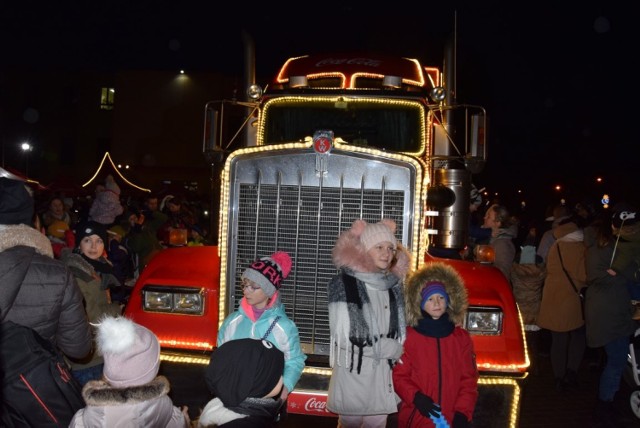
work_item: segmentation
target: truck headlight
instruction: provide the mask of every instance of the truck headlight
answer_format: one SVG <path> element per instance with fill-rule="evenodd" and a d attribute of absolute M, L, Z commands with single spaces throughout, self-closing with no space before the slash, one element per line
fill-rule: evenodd
<path fill-rule="evenodd" d="M 468 310 L 465 325 L 470 334 L 487 335 L 497 335 L 501 334 L 502 330 L 503 313 L 501 309 L 496 307 L 470 307 Z"/>
<path fill-rule="evenodd" d="M 194 315 L 202 315 L 204 311 L 204 292 L 202 288 L 180 287 L 172 287 L 151 285 L 143 287 L 142 291 L 143 297 L 143 310 L 150 312 L 155 312 L 172 313 Z"/>

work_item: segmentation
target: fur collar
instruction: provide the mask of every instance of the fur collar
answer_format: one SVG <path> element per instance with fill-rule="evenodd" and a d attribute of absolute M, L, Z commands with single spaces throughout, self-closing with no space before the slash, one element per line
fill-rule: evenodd
<path fill-rule="evenodd" d="M 13 247 L 21 245 L 34 248 L 37 253 L 53 258 L 54 257 L 51 243 L 45 235 L 32 227 L 22 224 L 17 225 L 0 225 L 0 252 Z"/>
<path fill-rule="evenodd" d="M 423 315 L 420 307 L 421 297 L 421 292 L 426 281 L 439 281 L 444 284 L 450 301 L 447 311 L 450 320 L 456 325 L 462 325 L 468 306 L 468 298 L 467 291 L 462 278 L 452 266 L 442 262 L 431 262 L 426 264 L 420 269 L 411 275 L 405 282 L 406 316 L 407 325 L 415 327 L 424 316 Z"/>
<path fill-rule="evenodd" d="M 64 248 L 61 253 L 60 260 L 78 277 L 84 281 L 88 282 L 97 277 L 93 266 L 81 255 L 68 248 Z"/>
<path fill-rule="evenodd" d="M 88 406 L 110 406 L 135 403 L 143 402 L 169 394 L 170 386 L 168 379 L 163 376 L 158 376 L 153 380 L 146 384 L 134 387 L 120 388 L 114 388 L 107 381 L 99 380 L 89 381 L 83 389 L 82 394 Z"/>

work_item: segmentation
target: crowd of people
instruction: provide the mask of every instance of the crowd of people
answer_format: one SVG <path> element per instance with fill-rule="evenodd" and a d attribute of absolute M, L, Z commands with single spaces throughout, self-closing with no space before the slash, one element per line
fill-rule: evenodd
<path fill-rule="evenodd" d="M 202 245 L 205 234 L 182 199 L 169 194 L 160 201 L 149 194 L 140 204 L 124 203 L 118 184 L 110 177 L 97 187 L 93 202 L 85 213 L 72 210 L 65 197 L 52 197 L 40 211 L 29 187 L 21 181 L 0 176 L 0 316 L 33 328 L 65 353 L 74 379 L 81 385 L 85 406 L 74 414 L 69 426 L 109 426 L 134 419 L 144 426 L 183 427 L 273 427 L 286 415 L 287 397 L 299 382 L 306 360 L 295 323 L 287 315 L 279 294 L 295 261 L 283 250 L 257 258 L 242 273 L 243 297 L 238 308 L 229 314 L 219 328 L 217 344 L 204 376 L 212 398 L 192 422 L 187 407 L 176 407 L 168 395 L 170 382 L 159 374 L 160 348 L 156 335 L 122 315 L 130 280 L 142 271 L 154 253 L 172 245 Z M 448 264 L 435 260 L 412 272 L 411 254 L 396 237 L 396 223 L 387 218 L 371 224 L 359 218 L 337 238 L 332 255 L 337 274 L 327 283 L 330 335 L 330 379 L 326 409 L 338 415 L 338 427 L 386 427 L 389 415 L 397 413 L 400 426 L 466 428 L 472 425 L 479 376 L 471 336 L 462 326 L 469 302 L 463 278 Z M 634 310 L 640 297 L 640 217 L 634 207 L 622 205 L 600 214 L 556 207 L 545 232 L 530 223 L 525 227 L 500 203 L 482 205 L 472 197 L 478 230 L 471 235 L 469 246 L 490 245 L 495 253 L 494 264 L 512 284 L 531 341 L 545 331 L 550 333 L 549 353 L 558 391 L 579 387 L 579 369 L 588 348 L 600 348 L 604 356 L 596 416 L 615 420 L 612 399 L 619 388 L 631 334 L 639 327 Z M 473 259 L 475 252 L 469 249 L 457 257 Z M 530 345 L 534 354 L 542 353 L 539 343 Z M 588 289 L 583 307 L 580 291 Z M 521 270 L 520 266 L 535 266 L 534 270 Z"/>
<path fill-rule="evenodd" d="M 167 194 L 161 200 L 157 194 L 148 193 L 138 198 L 122 194 L 120 186 L 110 174 L 103 181 L 96 184 L 93 196 L 88 198 L 79 197 L 73 198 L 56 191 L 34 195 L 35 201 L 34 223 L 50 240 L 56 259 L 61 259 L 68 263 L 76 255 L 99 261 L 93 265 L 97 273 L 113 275 L 116 279 L 108 284 L 110 299 L 125 305 L 131 287 L 143 269 L 155 254 L 165 248 L 173 246 L 208 245 L 207 233 L 199 214 L 193 205 L 176 195 Z M 95 258 L 87 253 L 88 246 L 83 249 L 79 237 L 87 227 L 97 230 L 96 245 L 103 245 L 103 251 L 96 251 Z"/>
<path fill-rule="evenodd" d="M 606 209 L 597 210 L 589 203 L 579 202 L 573 206 L 565 201 L 550 207 L 547 217 L 539 221 L 523 216 L 515 215 L 497 200 L 472 210 L 469 246 L 461 257 L 474 260 L 479 255 L 474 249 L 486 245 L 491 246 L 495 257 L 493 263 L 510 283 L 523 318 L 531 356 L 531 372 L 535 374 L 538 369 L 540 358 L 549 357 L 555 381 L 554 388 L 562 393 L 569 393 L 580 386 L 578 371 L 584 362 L 601 371 L 595 409 L 596 420 L 614 424 L 619 416 L 612 403 L 621 383 L 633 334 L 640 326 L 640 218 L 638 208 L 623 201 Z M 478 230 L 491 230 L 490 236 L 482 236 Z"/>
<path fill-rule="evenodd" d="M 181 200 L 167 196 L 158 207 L 153 197 L 139 210 L 121 204 L 117 184 L 110 179 L 96 189 L 96 202 L 100 197 L 101 210 L 89 209 L 87 217 L 73 215 L 63 198 L 52 198 L 44 212 L 38 214 L 32 192 L 24 182 L 3 177 L 0 182 L 0 266 L 2 318 L 30 326 L 59 347 L 68 360 L 74 380 L 80 384 L 85 405 L 70 418 L 70 426 L 112 426 L 135 421 L 143 426 L 183 427 L 198 426 L 243 427 L 273 427 L 286 415 L 287 398 L 300 378 L 306 360 L 295 323 L 288 318 L 278 293 L 292 268 L 292 258 L 283 250 L 259 258 L 247 266 L 242 276 L 244 296 L 238 309 L 228 315 L 219 329 L 218 342 L 204 376 L 213 398 L 193 421 L 187 408 L 175 406 L 169 397 L 170 383 L 160 373 L 160 345 L 154 333 L 122 315 L 124 297 L 118 294 L 124 275 L 115 261 L 134 246 L 136 234 L 151 236 L 162 245 L 161 237 L 194 223 L 180 212 Z M 395 237 L 395 223 L 385 218 L 376 224 L 358 220 L 337 239 L 332 257 L 338 273 L 328 284 L 332 373 L 327 407 L 339 415 L 338 424 L 344 427 L 385 427 L 388 415 L 397 412 L 401 402 L 402 415 L 419 427 L 424 419 L 458 428 L 469 427 L 476 399 L 478 375 L 470 337 L 460 324 L 468 303 L 462 279 L 444 263 L 434 263 L 420 272 L 410 273 L 410 254 Z M 415 357 L 420 348 L 429 349 L 429 361 Z M 411 299 L 405 300 L 405 281 L 411 284 Z M 154 215 L 165 207 L 170 211 L 165 218 Z M 416 369 L 425 374 L 415 378 L 409 375 Z M 45 282 L 48 294 L 38 294 Z M 433 369 L 441 371 L 434 384 Z M 29 310 L 47 305 L 46 310 Z"/>

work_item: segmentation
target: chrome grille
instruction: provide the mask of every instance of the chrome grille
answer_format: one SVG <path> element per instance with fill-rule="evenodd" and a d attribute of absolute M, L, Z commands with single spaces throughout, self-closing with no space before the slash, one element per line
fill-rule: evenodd
<path fill-rule="evenodd" d="M 413 212 L 406 207 L 412 203 L 409 184 L 394 183 L 392 178 L 398 176 L 398 169 L 403 169 L 405 174 L 413 170 L 405 164 L 395 165 L 377 162 L 377 172 L 369 173 L 370 162 L 360 157 L 345 158 L 345 163 L 330 160 L 327 174 L 316 174 L 313 166 L 315 157 L 312 152 L 288 157 L 286 163 L 278 156 L 236 162 L 230 205 L 229 263 L 236 268 L 227 270 L 232 277 L 226 282 L 234 288 L 229 291 L 229 307 L 236 309 L 242 296 L 239 279 L 246 266 L 258 257 L 268 256 L 277 250 L 287 251 L 293 260 L 293 269 L 279 291 L 288 315 L 297 325 L 303 350 L 307 354 L 328 355 L 329 333 L 327 286 L 330 279 L 337 271 L 332 262 L 331 253 L 339 233 L 349 228 L 355 219 L 361 218 L 369 222 L 378 222 L 382 217 L 394 219 L 397 224 L 396 236 L 406 245 L 410 235 L 406 229 L 410 218 L 404 219 L 404 214 Z M 350 165 L 350 170 L 332 169 L 331 164 Z M 361 183 L 360 187 L 346 187 L 345 183 Z M 289 168 L 293 156 L 296 168 Z M 357 170 L 368 172 L 358 177 Z M 379 188 L 369 188 L 376 181 Z M 307 185 L 314 181 L 316 185 Z"/>

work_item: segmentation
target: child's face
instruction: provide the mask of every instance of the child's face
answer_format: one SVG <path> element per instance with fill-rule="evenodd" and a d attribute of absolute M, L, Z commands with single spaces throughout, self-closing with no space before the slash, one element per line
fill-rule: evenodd
<path fill-rule="evenodd" d="M 446 311 L 446 301 L 445 297 L 441 294 L 435 293 L 426 300 L 422 309 L 427 313 L 434 319 L 439 319 Z"/>
<path fill-rule="evenodd" d="M 396 250 L 391 242 L 387 241 L 383 241 L 375 245 L 366 252 L 373 260 L 376 267 L 382 271 L 389 269 L 389 268 L 394 260 L 396 254 Z"/>
<path fill-rule="evenodd" d="M 263 309 L 267 305 L 269 298 L 262 289 L 262 288 L 253 281 L 249 280 L 245 278 L 242 281 L 243 294 L 247 302 L 258 309 Z"/>

